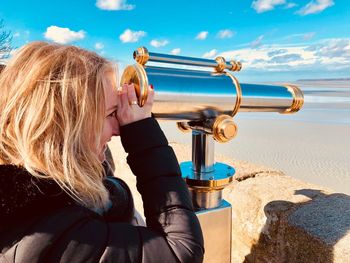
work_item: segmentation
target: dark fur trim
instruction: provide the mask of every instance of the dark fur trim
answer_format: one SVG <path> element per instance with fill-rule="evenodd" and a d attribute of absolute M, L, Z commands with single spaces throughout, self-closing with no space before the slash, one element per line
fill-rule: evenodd
<path fill-rule="evenodd" d="M 23 168 L 11 165 L 0 165 L 0 220 L 14 217 L 23 216 L 39 215 L 55 209 L 73 204 L 74 200 L 57 185 L 57 183 L 50 179 L 40 179 L 33 176 Z"/>

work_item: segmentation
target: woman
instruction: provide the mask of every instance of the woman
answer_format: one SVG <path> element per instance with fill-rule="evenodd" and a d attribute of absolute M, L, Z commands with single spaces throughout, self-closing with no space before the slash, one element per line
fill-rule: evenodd
<path fill-rule="evenodd" d="M 147 104 L 142 108 L 137 105 L 137 99 L 132 85 L 123 85 L 122 90 L 117 91 L 115 71 L 112 64 L 96 54 L 75 47 L 39 42 L 33 42 L 23 47 L 7 65 L 0 76 L 0 244 L 1 251 L 0 262 L 201 262 L 203 257 L 203 241 L 200 226 L 194 213 L 188 191 L 182 179 L 176 158 L 158 124 L 151 116 L 154 91 L 150 89 Z M 129 189 L 124 182 L 108 175 L 104 152 L 111 137 L 120 135 L 123 147 L 128 154 L 127 161 L 137 178 L 137 187 L 142 196 L 147 227 L 132 225 L 133 205 Z"/>

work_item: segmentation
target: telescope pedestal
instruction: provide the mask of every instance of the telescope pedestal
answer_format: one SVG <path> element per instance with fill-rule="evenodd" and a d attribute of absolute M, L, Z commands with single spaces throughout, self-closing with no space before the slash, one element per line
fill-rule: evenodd
<path fill-rule="evenodd" d="M 209 263 L 231 263 L 231 244 L 232 222 L 231 224 L 232 216 L 232 209 L 231 204 L 224 200 L 223 199 L 221 204 L 218 208 L 200 210 L 196 212 L 198 218 L 201 225 L 202 230 L 205 243 L 205 248 L 204 261 L 202 262 Z"/>
<path fill-rule="evenodd" d="M 228 202 L 222 199 L 222 191 L 232 180 L 235 172 L 234 168 L 226 164 L 214 162 L 214 141 L 211 135 L 201 131 L 192 131 L 192 162 L 184 162 L 180 164 L 182 175 L 188 186 L 196 213 L 201 225 L 204 237 L 205 248 L 204 263 L 231 263 L 231 223 L 232 207 Z"/>

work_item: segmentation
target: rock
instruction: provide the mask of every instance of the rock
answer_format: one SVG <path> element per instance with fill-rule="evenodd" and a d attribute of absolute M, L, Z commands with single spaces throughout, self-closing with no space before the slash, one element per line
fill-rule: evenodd
<path fill-rule="evenodd" d="M 325 189 L 321 190 L 316 186 L 302 182 L 285 175 L 273 176 L 266 174 L 261 175 L 243 181 L 226 191 L 226 199 L 233 205 L 233 212 L 232 221 L 233 225 L 232 242 L 233 262 L 292 262 L 350 262 L 349 252 L 350 248 L 350 197 L 344 194 L 332 193 Z"/>

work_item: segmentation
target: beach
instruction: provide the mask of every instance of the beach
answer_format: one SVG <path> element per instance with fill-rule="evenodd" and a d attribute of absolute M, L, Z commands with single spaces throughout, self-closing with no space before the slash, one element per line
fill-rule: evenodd
<path fill-rule="evenodd" d="M 330 189 L 336 192 L 350 194 L 350 81 L 333 82 L 327 81 L 293 83 L 297 85 L 304 91 L 305 102 L 301 111 L 294 114 L 286 115 L 275 113 L 238 113 L 234 118 L 238 127 L 238 134 L 232 141 L 223 144 L 215 143 L 215 152 L 236 160 L 242 160 L 258 165 L 269 167 L 273 170 L 279 170 L 292 177 Z M 174 142 L 191 145 L 191 135 L 187 133 L 181 133 L 173 122 L 160 122 L 160 123 L 170 142 Z M 188 156 L 189 161 L 192 156 Z"/>

